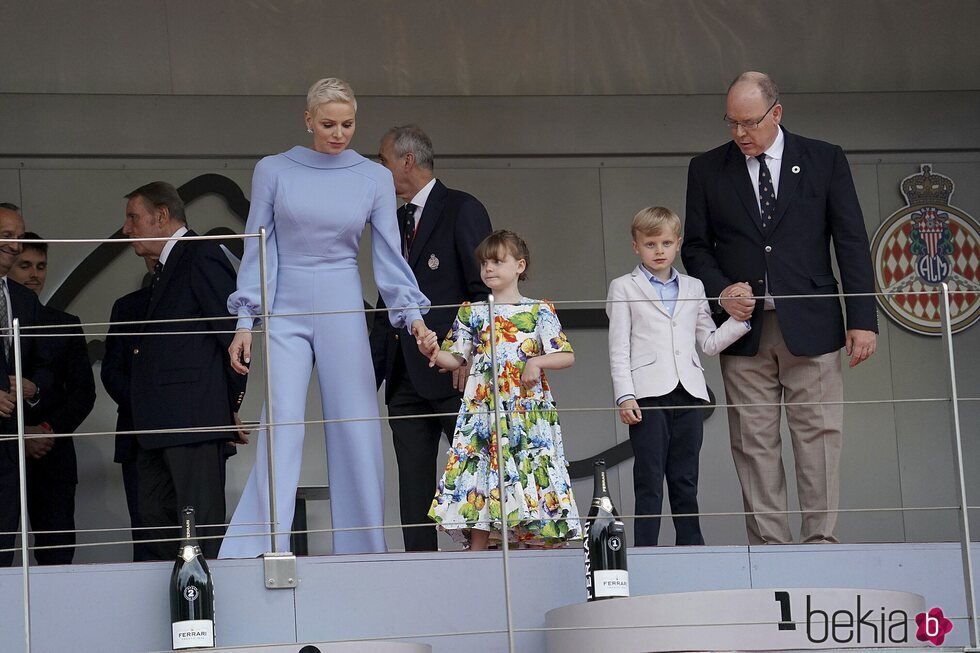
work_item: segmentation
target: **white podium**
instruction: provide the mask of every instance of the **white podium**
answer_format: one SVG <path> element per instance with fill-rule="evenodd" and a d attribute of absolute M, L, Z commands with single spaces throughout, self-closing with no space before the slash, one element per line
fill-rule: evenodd
<path fill-rule="evenodd" d="M 216 650 L 226 653 L 431 653 L 431 646 L 426 644 L 392 641 L 350 641 L 346 642 L 313 642 L 289 644 L 263 645 L 239 647 L 220 647 Z"/>
<path fill-rule="evenodd" d="M 926 610 L 923 597 L 914 593 L 865 589 L 775 588 L 769 589 L 727 590 L 641 596 L 570 605 L 549 611 L 546 616 L 547 637 L 548 653 L 616 653 L 677 651 L 763 651 L 822 649 L 924 648 L 929 645 L 916 639 L 916 616 Z"/>

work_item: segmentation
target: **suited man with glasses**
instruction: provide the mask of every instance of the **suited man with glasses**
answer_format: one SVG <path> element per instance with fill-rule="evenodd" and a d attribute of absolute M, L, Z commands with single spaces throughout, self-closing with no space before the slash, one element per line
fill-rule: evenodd
<path fill-rule="evenodd" d="M 720 359 L 727 398 L 731 447 L 747 513 L 746 520 L 749 544 L 792 542 L 788 514 L 773 514 L 787 509 L 786 482 L 781 455 L 780 404 L 818 403 L 818 405 L 784 405 L 793 442 L 802 519 L 801 542 L 835 542 L 843 419 L 843 388 L 840 349 L 845 348 L 852 368 L 872 355 L 876 348 L 877 315 L 873 296 L 845 298 L 846 323 L 837 293 L 872 293 L 874 286 L 868 239 L 847 159 L 839 146 L 795 135 L 781 126 L 782 111 L 776 83 L 765 73 L 747 72 L 737 76 L 728 89 L 725 119 L 733 140 L 693 159 L 689 165 L 685 235 L 681 256 L 688 273 L 702 280 L 708 297 L 720 297 L 719 317 L 751 318 L 751 332 L 724 351 Z M 840 285 L 832 267 L 831 242 L 840 273 Z"/>

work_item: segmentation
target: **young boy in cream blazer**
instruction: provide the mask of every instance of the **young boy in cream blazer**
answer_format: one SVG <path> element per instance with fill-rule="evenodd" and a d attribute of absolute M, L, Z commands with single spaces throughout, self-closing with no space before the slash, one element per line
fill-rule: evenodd
<path fill-rule="evenodd" d="M 730 318 L 719 327 L 713 322 L 701 281 L 677 272 L 672 265 L 681 245 L 681 221 L 673 211 L 662 207 L 649 207 L 636 214 L 631 225 L 632 245 L 641 262 L 632 272 L 611 281 L 606 308 L 609 319 L 609 354 L 614 392 L 622 423 L 629 425 L 630 440 L 634 451 L 635 546 L 657 546 L 665 477 L 678 546 L 704 544 L 698 518 L 697 488 L 700 450 L 703 436 L 700 406 L 709 399 L 695 343 L 707 355 L 716 355 L 750 330 L 749 323 Z"/>

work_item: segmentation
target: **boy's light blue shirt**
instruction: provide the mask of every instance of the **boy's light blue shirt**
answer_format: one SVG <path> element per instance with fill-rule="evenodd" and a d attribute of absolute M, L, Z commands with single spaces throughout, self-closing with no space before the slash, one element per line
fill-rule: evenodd
<path fill-rule="evenodd" d="M 679 287 L 678 274 L 677 270 L 671 267 L 671 273 L 669 279 L 665 282 L 653 275 L 653 273 L 641 264 L 640 268 L 649 281 L 657 291 L 660 298 L 669 315 L 672 317 L 679 294 Z"/>

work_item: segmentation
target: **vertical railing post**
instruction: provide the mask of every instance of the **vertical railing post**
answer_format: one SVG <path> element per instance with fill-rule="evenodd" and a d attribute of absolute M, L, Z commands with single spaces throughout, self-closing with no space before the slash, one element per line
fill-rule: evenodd
<path fill-rule="evenodd" d="M 513 625 L 512 620 L 509 575 L 509 544 L 507 514 L 505 501 L 506 497 L 504 457 L 504 435 L 501 422 L 499 384 L 499 372 L 495 340 L 495 300 L 492 294 L 488 296 L 488 311 L 491 366 L 491 371 L 493 378 L 492 389 L 494 428 L 492 433 L 496 432 L 497 448 L 498 486 L 500 507 L 504 590 L 504 600 L 507 630 L 508 646 L 509 653 L 514 653 Z"/>
<path fill-rule="evenodd" d="M 267 232 L 263 226 L 259 231 L 259 258 L 260 294 L 262 309 L 262 317 L 264 353 L 266 435 L 270 510 L 271 532 L 271 553 L 278 553 L 277 541 L 278 523 L 275 469 L 274 458 L 274 424 L 273 413 L 270 344 L 271 315 L 272 311 L 269 301 L 267 282 Z"/>
<path fill-rule="evenodd" d="M 21 546 L 23 577 L 24 619 L 25 650 L 30 653 L 31 649 L 30 581 L 29 566 L 27 490 L 26 473 L 26 449 L 25 436 L 23 378 L 22 355 L 20 337 L 20 323 L 18 318 L 14 318 L 12 322 L 12 348 L 14 355 L 14 365 L 16 396 L 16 413 L 18 449 L 20 519 L 21 527 Z"/>
<path fill-rule="evenodd" d="M 958 407 L 958 395 L 952 337 L 949 291 L 948 283 L 942 283 L 940 303 L 941 313 L 942 338 L 948 365 L 953 432 L 954 463 L 960 507 L 959 513 L 964 587 L 969 624 L 970 645 L 972 649 L 977 649 L 980 636 L 976 611 L 968 507 L 964 470 L 961 431 Z"/>

